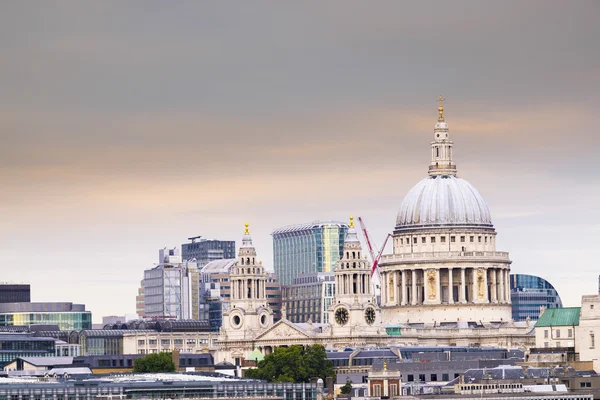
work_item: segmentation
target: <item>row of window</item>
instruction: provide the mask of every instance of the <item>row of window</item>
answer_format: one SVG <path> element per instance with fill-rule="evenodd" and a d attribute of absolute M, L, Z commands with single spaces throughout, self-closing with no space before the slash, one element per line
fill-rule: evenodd
<path fill-rule="evenodd" d="M 554 338 L 561 338 L 561 330 L 557 328 L 553 331 L 554 333 Z M 567 336 L 568 338 L 572 338 L 573 336 L 573 330 L 574 329 L 571 328 L 567 329 Z M 549 338 L 549 331 L 550 330 L 546 329 L 544 331 L 544 338 Z"/>
<path fill-rule="evenodd" d="M 160 341 L 161 345 L 171 345 L 171 339 L 161 339 Z M 173 345 L 183 345 L 184 339 L 173 339 Z M 196 345 L 196 339 L 186 339 L 186 345 Z M 158 339 L 149 339 L 148 342 L 149 345 L 157 345 Z M 208 344 L 208 339 L 198 339 L 198 344 Z M 137 345 L 142 346 L 146 344 L 146 340 L 140 339 Z"/>
<path fill-rule="evenodd" d="M 482 239 L 486 243 L 488 243 L 488 236 L 477 236 L 477 242 L 482 244 Z M 405 238 L 400 238 L 400 244 L 403 245 L 403 244 L 410 245 L 410 238 L 403 239 Z M 460 236 L 459 238 L 461 243 L 465 243 L 467 240 L 467 236 Z M 431 236 L 429 242 L 435 245 L 436 241 L 436 236 Z M 421 240 L 422 245 L 427 243 L 427 237 L 422 235 Z M 446 236 L 440 236 L 440 243 L 446 243 Z M 475 236 L 469 236 L 469 243 L 475 243 Z M 455 244 L 456 240 L 456 236 L 450 236 L 450 242 Z M 412 237 L 413 244 L 418 244 L 418 237 Z M 490 242 L 492 241 L 492 237 L 489 237 Z"/>

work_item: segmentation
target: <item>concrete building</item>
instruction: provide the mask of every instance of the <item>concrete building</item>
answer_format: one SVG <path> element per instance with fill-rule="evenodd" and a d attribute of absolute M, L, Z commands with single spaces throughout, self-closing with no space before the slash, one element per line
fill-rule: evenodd
<path fill-rule="evenodd" d="M 285 308 L 287 319 L 292 322 L 297 323 L 307 322 L 309 320 L 316 323 L 329 323 L 328 310 L 333 303 L 335 292 L 335 284 L 334 273 L 325 272 L 304 274 L 294 278 L 292 284 L 282 288 L 283 297 L 282 302 Z"/>
<path fill-rule="evenodd" d="M 575 337 L 575 349 L 582 361 L 592 361 L 594 370 L 600 373 L 600 343 L 597 342 L 600 338 L 600 295 L 583 295 L 582 300 L 579 321 L 579 325 L 576 330 Z"/>
<path fill-rule="evenodd" d="M 145 315 L 144 310 L 144 280 L 140 280 L 140 287 L 138 288 L 138 292 L 136 298 L 136 313 L 139 319 L 140 318 L 144 318 Z"/>
<path fill-rule="evenodd" d="M 571 307 L 567 308 L 549 309 L 544 311 L 536 323 L 535 328 L 536 348 L 547 348 L 553 347 L 566 348 L 575 348 L 575 331 L 577 326 L 579 326 L 580 314 L 581 307 Z"/>
<path fill-rule="evenodd" d="M 558 293 L 552 285 L 544 279 L 536 276 L 521 274 L 510 274 L 510 285 L 512 309 L 512 318 L 516 321 L 524 321 L 529 319 L 534 321 L 538 319 L 542 309 L 557 308 L 562 308 L 562 302 Z"/>
<path fill-rule="evenodd" d="M 92 325 L 92 315 L 90 311 L 86 311 L 85 305 L 66 302 L 35 302 L 33 303 L 0 303 L 0 326 L 25 326 L 29 327 L 32 325 L 49 324 L 58 325 L 61 330 L 91 329 Z"/>
<path fill-rule="evenodd" d="M 199 274 L 196 262 L 182 261 L 178 248 L 159 250 L 159 264 L 153 268 L 144 271 L 144 316 L 158 318 L 195 319 L 199 318 Z"/>
<path fill-rule="evenodd" d="M 348 226 L 341 222 L 314 222 L 312 223 L 288 226 L 274 230 L 272 234 L 273 244 L 274 270 L 282 286 L 292 285 L 294 278 L 304 274 L 323 272 L 332 272 L 335 265 L 341 257 L 344 239 Z"/>
<path fill-rule="evenodd" d="M 199 268 L 214 260 L 228 259 L 235 258 L 235 241 L 210 240 L 204 239 L 200 236 L 188 238 L 191 242 L 182 244 L 182 256 L 183 260 L 194 261 L 197 263 Z"/>
<path fill-rule="evenodd" d="M 27 303 L 31 301 L 30 288 L 30 284 L 20 284 L 0 283 L 0 303 Z"/>

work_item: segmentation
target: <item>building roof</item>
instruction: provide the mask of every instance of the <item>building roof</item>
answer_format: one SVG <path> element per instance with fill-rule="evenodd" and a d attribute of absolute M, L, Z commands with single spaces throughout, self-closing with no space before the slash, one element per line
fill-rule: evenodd
<path fill-rule="evenodd" d="M 69 365 L 73 364 L 73 357 L 18 357 L 23 361 L 35 366 L 46 366 L 65 365 Z"/>
<path fill-rule="evenodd" d="M 536 323 L 536 327 L 565 326 L 578 326 L 579 324 L 580 313 L 581 307 L 568 307 L 566 308 L 558 308 L 546 309 L 540 317 Z"/>
<path fill-rule="evenodd" d="M 292 225 L 287 226 L 276 229 L 272 233 L 272 235 L 278 234 L 298 232 L 305 231 L 309 231 L 315 228 L 325 227 L 330 226 L 345 227 L 349 226 L 345 223 L 337 221 L 314 221 L 316 222 L 302 224 Z"/>
<path fill-rule="evenodd" d="M 210 274 L 217 273 L 229 273 L 230 268 L 237 263 L 237 259 L 235 258 L 233 259 L 223 259 L 211 261 L 204 266 L 201 270 L 202 273 Z"/>

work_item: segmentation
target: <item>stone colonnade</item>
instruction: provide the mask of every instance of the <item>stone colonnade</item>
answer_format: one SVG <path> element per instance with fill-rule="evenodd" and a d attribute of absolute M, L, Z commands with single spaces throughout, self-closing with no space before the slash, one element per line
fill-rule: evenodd
<path fill-rule="evenodd" d="M 382 306 L 436 304 L 463 304 L 472 303 L 483 304 L 487 303 L 500 304 L 510 304 L 510 286 L 509 275 L 510 271 L 508 267 L 455 267 L 433 268 L 421 267 L 390 271 L 382 271 L 380 276 L 381 282 Z"/>
<path fill-rule="evenodd" d="M 266 284 L 264 279 L 248 278 L 240 277 L 238 278 L 231 279 L 231 295 L 232 299 L 246 300 L 266 299 Z"/>

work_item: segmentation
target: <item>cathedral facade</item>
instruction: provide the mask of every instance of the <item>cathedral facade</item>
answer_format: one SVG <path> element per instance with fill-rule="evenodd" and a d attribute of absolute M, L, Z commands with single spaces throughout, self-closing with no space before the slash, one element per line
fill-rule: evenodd
<path fill-rule="evenodd" d="M 511 262 L 507 253 L 496 251 L 496 234 L 487 205 L 477 190 L 465 180 L 458 177 L 452 154 L 453 145 L 440 101 L 438 120 L 435 126 L 428 176 L 411 189 L 401 204 L 393 235 L 393 254 L 382 256 L 379 265 L 381 291 L 379 299 L 375 295 L 369 262 L 363 253 L 352 218 L 345 239 L 342 257 L 335 267 L 336 294 L 330 309 L 328 323 L 293 323 L 287 320 L 283 311 L 281 320 L 274 324 L 260 285 L 266 274 L 262 266 L 255 263 L 256 254 L 247 228 L 236 266 L 232 268 L 232 298 L 229 308 L 223 312 L 223 325 L 217 345 L 216 360 L 238 363 L 259 352 L 265 356 L 279 346 L 320 344 L 329 349 L 342 349 L 348 347 L 405 346 L 492 346 L 524 349 L 534 344 L 529 322 L 512 322 L 508 279 Z"/>

